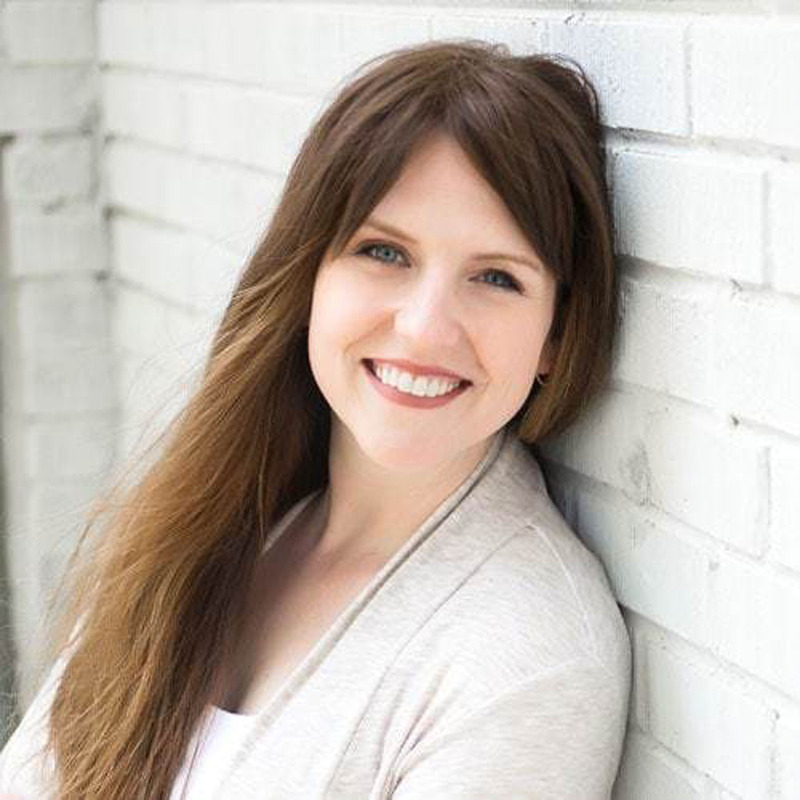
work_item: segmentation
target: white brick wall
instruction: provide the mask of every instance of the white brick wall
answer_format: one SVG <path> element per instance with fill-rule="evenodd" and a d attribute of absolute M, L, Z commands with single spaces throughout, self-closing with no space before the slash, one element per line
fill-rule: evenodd
<path fill-rule="evenodd" d="M 771 239 L 775 290 L 800 296 L 800 269 L 797 262 L 797 254 L 800 249 L 800 227 L 797 223 L 797 210 L 800 206 L 800 167 L 796 165 L 781 164 L 776 167 L 770 178 L 770 197 L 771 223 L 769 235 Z"/>
<path fill-rule="evenodd" d="M 720 331 L 716 372 L 719 382 L 720 404 L 732 412 L 769 427 L 796 435 L 800 434 L 800 360 L 800 317 L 797 300 L 768 291 L 734 293 L 720 316 Z"/>
<path fill-rule="evenodd" d="M 714 665 L 694 663 L 687 654 L 672 651 L 664 644 L 650 643 L 644 656 L 647 688 L 645 723 L 655 738 L 680 757 L 741 797 L 764 797 L 770 782 L 770 738 L 773 714 L 767 705 L 747 692 L 747 684 L 716 670 Z"/>
<path fill-rule="evenodd" d="M 634 645 L 635 676 L 628 739 L 614 800 L 788 800 L 800 797 L 800 369 L 800 17 L 792 0 L 687 0 L 678 4 L 625 0 L 597 4 L 564 0 L 513 8 L 501 0 L 431 6 L 385 2 L 100 2 L 91 14 L 79 0 L 58 3 L 10 1 L 0 10 L 6 60 L 0 68 L 0 130 L 12 138 L 3 151 L 3 188 L 9 214 L 10 279 L 25 283 L 18 300 L 27 326 L 19 340 L 37 359 L 7 378 L 32 418 L 21 446 L 33 505 L 52 504 L 56 517 L 69 514 L 71 486 L 108 469 L 111 440 L 123 456 L 136 449 L 168 419 L 186 395 L 220 310 L 248 251 L 262 229 L 307 126 L 350 69 L 393 46 L 434 37 L 473 36 L 506 42 L 514 52 L 555 51 L 578 59 L 599 89 L 607 135 L 622 292 L 620 333 L 611 384 L 586 418 L 541 450 L 555 496 L 583 539 L 602 559 L 621 603 Z M 115 391 L 85 393 L 87 368 L 101 376 L 114 367 Z M 112 304 L 104 306 L 91 276 L 106 267 Z M 86 351 L 102 332 L 107 320 L 115 354 Z M 42 552 L 24 552 L 17 569 L 45 570 Z M 62 428 L 52 416 L 59 407 L 86 414 Z M 94 212 L 94 169 L 99 169 L 104 215 Z M 54 453 L 74 453 L 74 464 L 52 473 Z M 61 296 L 73 309 L 54 322 L 49 310 Z"/>
<path fill-rule="evenodd" d="M 9 146 L 7 155 L 4 192 L 7 200 L 19 206 L 28 205 L 54 207 L 75 200 L 87 199 L 92 193 L 93 167 L 92 143 L 89 136 L 74 137 L 64 136 L 53 140 L 21 138 Z"/>
<path fill-rule="evenodd" d="M 105 263 L 105 233 L 101 211 L 97 204 L 71 203 L 63 208 L 56 204 L 51 210 L 18 204 L 11 204 L 9 210 L 8 250 L 10 254 L 9 269 L 12 275 L 22 277 L 75 274 L 89 275 L 102 273 Z"/>
<path fill-rule="evenodd" d="M 777 785 L 781 787 L 780 800 L 788 800 L 795 797 L 800 796 L 800 717 L 795 715 L 790 718 L 779 718 L 777 728 L 776 779 Z"/>
<path fill-rule="evenodd" d="M 771 522 L 770 539 L 772 547 L 771 554 L 776 561 L 800 574 L 800 535 L 798 535 L 798 520 L 800 520 L 800 492 L 797 491 L 800 472 L 800 446 L 788 443 L 777 444 L 772 450 L 771 471 Z"/>
<path fill-rule="evenodd" d="M 90 2 L 69 0 L 58 2 L 18 0 L 10 0 L 5 4 L 4 19 L 6 51 L 11 61 L 18 64 L 55 64 L 82 63 L 92 60 L 94 53 L 94 4 Z"/>
<path fill-rule="evenodd" d="M 0 74 L 0 130 L 4 133 L 73 133 L 91 124 L 93 107 L 92 73 L 88 67 L 73 65 L 58 66 L 54 65 L 41 66 L 6 64 Z"/>
<path fill-rule="evenodd" d="M 113 363 L 108 344 L 108 296 L 104 222 L 98 196 L 95 56 L 95 4 L 81 0 L 30 2 L 12 0 L 0 6 L 0 214 L 3 218 L 0 265 L 2 360 L 3 498 L 5 527 L 3 546 L 11 596 L 11 619 L 3 619 L 3 635 L 13 630 L 18 658 L 16 669 L 22 704 L 26 705 L 37 682 L 45 609 L 69 549 L 75 542 L 88 504 L 94 499 L 111 467 L 116 435 Z M 3 673 L 11 668 L 4 646 Z M 10 709 L 2 708 L 4 721 Z"/>
<path fill-rule="evenodd" d="M 640 144 L 619 143 L 614 149 L 612 177 L 618 230 L 618 252 L 661 267 L 731 278 L 754 284 L 762 283 L 764 255 L 764 187 L 763 170 L 757 160 L 701 151 L 671 150 L 659 151 Z"/>
<path fill-rule="evenodd" d="M 582 14 L 570 14 L 566 18 L 554 20 L 547 27 L 547 49 L 572 56 L 585 68 L 604 100 L 606 121 L 609 126 L 678 135 L 688 134 L 689 123 L 686 93 L 685 25 L 670 18 L 629 18 L 625 15 L 595 19 Z"/>
<path fill-rule="evenodd" d="M 698 136 L 797 148 L 800 125 L 800 93 L 797 82 L 798 38 L 800 34 L 800 19 L 772 18 L 763 20 L 739 19 L 726 21 L 723 29 L 717 20 L 701 20 L 692 25 L 689 34 L 689 47 L 691 71 L 691 93 L 693 132 Z"/>
<path fill-rule="evenodd" d="M 622 281 L 621 328 L 612 384 L 589 417 L 544 449 L 559 495 L 570 497 L 579 532 L 604 561 L 625 611 L 635 648 L 635 688 L 628 744 L 616 792 L 618 798 L 792 798 L 800 795 L 798 776 L 800 684 L 800 504 L 800 430 L 800 315 L 797 248 L 800 213 L 800 27 L 784 4 L 752 4 L 742 16 L 733 12 L 644 14 L 634 8 L 576 15 L 546 41 L 584 59 L 608 103 L 606 116 Z M 645 32 L 653 30 L 655 46 L 648 51 Z"/>

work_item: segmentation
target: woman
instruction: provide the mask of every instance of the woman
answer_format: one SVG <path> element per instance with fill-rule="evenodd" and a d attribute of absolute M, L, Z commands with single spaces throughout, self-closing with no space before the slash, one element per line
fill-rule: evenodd
<path fill-rule="evenodd" d="M 545 56 L 511 57 L 503 47 L 474 42 L 430 43 L 393 52 L 356 76 L 314 124 L 290 172 L 279 207 L 237 285 L 213 343 L 201 386 L 170 429 L 160 454 L 124 499 L 106 503 L 86 529 L 103 529 L 72 578 L 55 667 L 2 755 L 1 791 L 68 800 L 267 798 L 431 800 L 607 798 L 617 770 L 626 722 L 630 665 L 629 638 L 601 566 L 575 536 L 552 503 L 529 444 L 566 427 L 601 387 L 609 371 L 615 299 L 612 239 L 596 95 L 578 68 Z"/>

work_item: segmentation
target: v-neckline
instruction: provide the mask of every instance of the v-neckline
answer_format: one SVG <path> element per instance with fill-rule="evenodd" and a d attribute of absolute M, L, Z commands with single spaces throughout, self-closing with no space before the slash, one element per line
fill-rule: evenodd
<path fill-rule="evenodd" d="M 255 728 L 267 725 L 275 718 L 294 692 L 300 679 L 316 661 L 318 667 L 322 664 L 335 639 L 342 634 L 376 590 L 441 523 L 492 465 L 510 434 L 503 428 L 494 434 L 487 452 L 458 486 L 421 522 L 410 536 L 362 587 L 360 591 L 349 601 L 313 645 L 283 679 L 267 701 L 259 710 L 251 714 L 237 714 L 212 703 L 212 713 L 218 715 L 222 713 L 252 722 Z M 322 491 L 324 487 L 307 494 L 291 507 L 268 535 L 265 545 L 261 552 L 262 559 L 311 501 Z"/>
<path fill-rule="evenodd" d="M 258 558 L 263 561 L 269 552 L 275 547 L 283 535 L 310 504 L 326 487 L 322 487 L 312 491 L 298 500 L 285 511 L 283 515 L 268 532 L 265 543 L 260 552 Z M 234 723 L 238 722 L 255 721 L 260 715 L 261 711 L 247 714 L 231 711 L 216 703 L 210 703 L 211 715 L 216 718 L 224 718 Z M 281 691 L 283 687 L 283 681 L 270 698 L 269 704 L 277 692 Z M 291 676 L 291 672 L 287 675 L 287 679 Z"/>

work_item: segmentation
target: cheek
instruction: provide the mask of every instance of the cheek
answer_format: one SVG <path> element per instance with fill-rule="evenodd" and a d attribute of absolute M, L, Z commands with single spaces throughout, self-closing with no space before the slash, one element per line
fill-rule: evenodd
<path fill-rule="evenodd" d="M 339 270 L 320 270 L 313 291 L 309 324 L 309 356 L 312 367 L 315 371 L 318 366 L 331 363 L 347 355 L 347 349 L 358 342 L 370 326 L 370 310 L 376 307 L 365 294 L 358 281 L 348 277 Z"/>
<path fill-rule="evenodd" d="M 532 318 L 530 314 L 522 314 L 515 318 L 505 318 L 502 323 L 491 326 L 482 338 L 484 362 L 490 365 L 495 379 L 513 391 L 528 391 L 533 382 L 547 333 L 547 321 L 538 317 Z"/>
<path fill-rule="evenodd" d="M 331 363 L 331 352 L 337 337 L 336 297 L 334 292 L 335 286 L 324 274 L 320 273 L 315 283 L 312 299 L 309 322 L 308 346 L 309 350 L 309 361 L 317 382 L 321 386 L 325 385 L 324 365 Z"/>

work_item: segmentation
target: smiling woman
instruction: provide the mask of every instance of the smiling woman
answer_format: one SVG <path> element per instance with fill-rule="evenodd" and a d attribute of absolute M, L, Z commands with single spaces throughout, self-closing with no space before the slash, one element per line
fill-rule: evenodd
<path fill-rule="evenodd" d="M 488 184 L 452 135 L 436 131 L 417 144 L 396 181 L 339 254 L 327 253 L 320 264 L 313 291 L 309 333 L 309 357 L 314 378 L 338 420 L 333 435 L 344 459 L 356 463 L 356 454 L 346 454 L 350 447 L 391 473 L 393 490 L 413 490 L 421 470 L 429 471 L 465 452 L 484 453 L 491 434 L 507 423 L 526 401 L 536 374 L 550 371 L 555 348 L 548 337 L 555 312 L 557 275 L 542 266 L 535 250 L 496 191 Z M 438 373 L 467 383 L 451 386 L 433 385 L 438 397 L 418 399 Z M 365 362 L 397 369 L 377 381 L 368 378 L 381 376 L 364 368 Z M 374 239 L 374 232 L 391 233 L 405 244 Z M 421 408 L 438 410 L 436 414 L 419 414 Z"/>
<path fill-rule="evenodd" d="M 307 800 L 599 800 L 610 796 L 623 744 L 630 682 L 630 644 L 602 566 L 573 533 L 553 503 L 531 445 L 574 421 L 608 376 L 614 324 L 614 259 L 597 98 L 578 66 L 546 55 L 512 56 L 498 44 L 435 41 L 392 52 L 365 66 L 315 121 L 291 169 L 278 208 L 241 276 L 214 340 L 200 387 L 165 435 L 162 452 L 134 487 L 117 488 L 89 522 L 72 570 L 49 677 L 0 757 L 0 791 L 64 800 L 138 800 L 303 798 Z"/>

